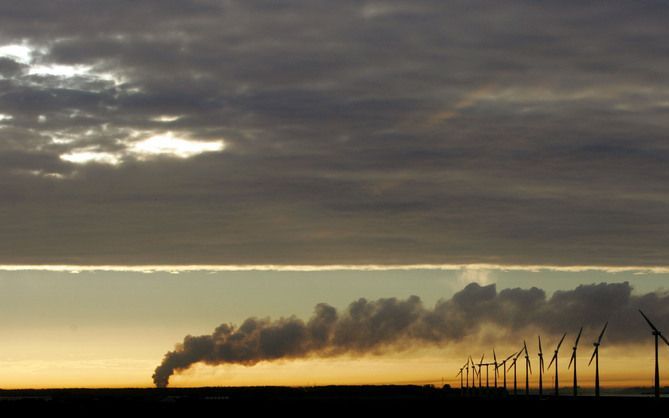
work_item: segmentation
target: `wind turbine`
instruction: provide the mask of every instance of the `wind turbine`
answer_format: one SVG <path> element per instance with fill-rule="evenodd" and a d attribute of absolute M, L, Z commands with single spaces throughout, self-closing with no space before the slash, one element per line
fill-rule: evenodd
<path fill-rule="evenodd" d="M 525 376 L 526 380 L 525 389 L 526 395 L 529 396 L 529 374 L 531 374 L 531 364 L 529 355 L 525 341 L 524 340 L 525 361 L 526 359 Z"/>
<path fill-rule="evenodd" d="M 496 358 L 496 354 L 494 349 L 493 347 L 494 371 L 494 387 L 496 390 L 498 383 L 497 385 L 498 369 L 498 363 Z"/>
<path fill-rule="evenodd" d="M 560 347 L 564 340 L 566 336 L 566 333 L 564 333 L 556 348 L 556 349 L 550 363 L 549 364 L 548 368 L 549 370 L 554 361 L 555 363 L 555 397 L 559 396 L 559 381 L 558 374 L 559 376 L 558 359 L 558 355 Z"/>
<path fill-rule="evenodd" d="M 542 379 L 544 367 L 543 355 L 542 350 L 541 339 L 539 335 L 538 338 L 538 342 L 539 350 L 538 354 L 539 360 L 539 396 L 541 397 L 543 394 L 543 386 Z"/>
<path fill-rule="evenodd" d="M 509 368 L 513 367 L 514 373 L 514 379 L 513 392 L 514 396 L 517 395 L 517 371 L 516 364 L 519 357 L 522 353 L 523 351 L 522 349 L 516 353 L 512 361 L 512 365 Z"/>
<path fill-rule="evenodd" d="M 463 367 L 459 369 L 459 371 L 456 375 L 455 377 L 457 378 L 459 375 L 460 379 L 461 387 L 460 386 L 461 391 L 461 393 L 464 387 L 463 381 L 464 375 L 463 376 L 464 365 Z"/>
<path fill-rule="evenodd" d="M 487 366 L 486 367 L 486 389 L 490 388 L 489 387 L 489 365 L 490 367 L 491 363 L 484 363 L 483 365 Z"/>
<path fill-rule="evenodd" d="M 652 329 L 653 330 L 652 334 L 654 335 L 655 339 L 655 373 L 654 377 L 655 391 L 655 397 L 658 398 L 660 397 L 660 385 L 659 368 L 658 353 L 658 349 L 659 337 L 669 346 L 669 342 L 661 333 L 652 323 L 646 315 L 639 309 L 639 311 L 644 318 Z"/>
<path fill-rule="evenodd" d="M 473 390 L 476 386 L 475 382 L 476 372 L 476 366 L 470 354 L 469 360 L 472 368 L 472 383 L 471 387 Z"/>
<path fill-rule="evenodd" d="M 581 327 L 576 340 L 575 341 L 572 351 L 572 355 L 568 367 L 568 370 L 573 362 L 574 365 L 573 376 L 573 394 L 576 398 L 578 395 L 577 372 L 576 361 L 578 344 L 582 333 L 583 327 Z"/>
<path fill-rule="evenodd" d="M 483 388 L 482 387 L 482 380 L 481 382 L 482 374 L 482 368 L 484 356 L 486 354 L 483 354 L 480 361 L 478 365 L 479 366 L 478 370 L 479 380 L 479 389 Z"/>
<path fill-rule="evenodd" d="M 499 364 L 503 369 L 503 386 L 505 390 L 507 389 L 507 385 L 506 376 L 507 372 L 506 365 L 507 361 L 516 355 L 516 353 L 514 353 L 512 354 Z"/>
<path fill-rule="evenodd" d="M 470 388 L 469 387 L 469 360 L 468 358 L 466 364 L 465 362 L 466 374 L 466 389 Z"/>
<path fill-rule="evenodd" d="M 588 366 L 591 364 L 593 359 L 595 359 L 595 396 L 600 397 L 599 375 L 598 354 L 598 349 L 605 331 L 609 322 L 606 322 L 598 338 L 597 342 L 593 343 L 595 348 L 593 352 L 592 356 L 588 364 Z"/>

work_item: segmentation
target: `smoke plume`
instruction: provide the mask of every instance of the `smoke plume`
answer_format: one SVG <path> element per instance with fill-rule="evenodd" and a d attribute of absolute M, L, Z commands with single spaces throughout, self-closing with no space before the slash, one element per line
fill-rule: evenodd
<path fill-rule="evenodd" d="M 328 357 L 346 354 L 361 355 L 428 345 L 438 345 L 457 342 L 469 336 L 476 336 L 483 326 L 493 325 L 502 331 L 508 341 L 519 336 L 524 331 L 537 329 L 547 336 L 574 330 L 583 325 L 586 331 L 598 332 L 605 321 L 610 321 L 606 337 L 609 343 L 623 344 L 638 341 L 649 332 L 637 310 L 641 309 L 654 320 L 660 329 L 669 329 L 669 294 L 656 292 L 640 295 L 632 294 L 632 287 L 626 283 L 582 285 L 572 290 L 555 292 L 549 299 L 542 289 L 507 289 L 497 292 L 495 285 L 470 284 L 450 299 L 438 301 L 432 309 L 425 308 L 417 295 L 404 300 L 392 298 L 369 301 L 363 298 L 352 303 L 342 313 L 327 304 L 317 304 L 311 318 L 306 322 L 294 316 L 277 320 L 250 318 L 237 327 L 227 324 L 220 325 L 211 335 L 187 336 L 174 350 L 167 353 L 153 375 L 156 387 L 167 387 L 171 375 L 198 363 L 213 365 L 226 364 L 253 365 L 261 361 L 302 358 L 309 356 Z"/>

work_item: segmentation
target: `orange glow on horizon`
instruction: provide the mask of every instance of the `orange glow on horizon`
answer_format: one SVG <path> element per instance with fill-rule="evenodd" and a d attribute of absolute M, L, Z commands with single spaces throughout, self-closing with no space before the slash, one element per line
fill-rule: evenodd
<path fill-rule="evenodd" d="M 169 387 L 236 386 L 303 386 L 389 384 L 432 384 L 438 387 L 446 383 L 455 388 L 460 387 L 460 378 L 455 376 L 459 367 L 437 355 L 435 349 L 425 352 L 388 356 L 368 356 L 360 358 L 307 359 L 275 362 L 263 362 L 251 367 L 236 365 L 211 366 L 199 364 L 172 376 Z M 147 359 L 135 360 L 115 359 L 95 361 L 79 361 L 72 359 L 65 361 L 1 361 L 0 389 L 38 388 L 72 388 L 79 387 L 98 388 L 153 387 L 151 376 L 159 360 Z M 600 357 L 601 387 L 618 388 L 642 386 L 649 388 L 652 384 L 652 356 L 633 358 L 624 355 L 624 350 L 611 349 Z M 587 366 L 588 357 L 584 349 L 579 359 L 579 387 L 588 388 L 594 386 L 594 368 Z M 566 368 L 568 357 L 560 357 L 560 387 L 570 387 L 572 380 L 572 372 Z M 524 390 L 525 374 L 524 363 L 519 360 L 517 372 L 519 389 Z M 543 382 L 546 391 L 553 390 L 554 374 L 552 370 L 544 373 Z M 533 373 L 530 377 L 530 386 L 535 389 L 538 385 L 537 359 L 533 357 Z M 666 363 L 661 361 L 661 372 L 665 371 L 665 379 L 669 379 Z M 512 386 L 512 371 L 507 376 L 507 388 Z M 489 379 L 492 387 L 494 379 L 491 366 Z M 486 384 L 485 368 L 481 383 Z M 498 379 L 498 386 L 502 387 L 502 375 Z"/>

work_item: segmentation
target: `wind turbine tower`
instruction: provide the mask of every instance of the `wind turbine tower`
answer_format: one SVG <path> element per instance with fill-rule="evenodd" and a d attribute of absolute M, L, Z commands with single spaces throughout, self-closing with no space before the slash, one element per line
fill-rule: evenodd
<path fill-rule="evenodd" d="M 469 359 L 467 359 L 467 361 L 465 365 L 466 371 L 466 387 L 468 390 L 469 386 Z"/>
<path fill-rule="evenodd" d="M 554 361 L 555 363 L 555 397 L 559 396 L 559 381 L 558 374 L 559 376 L 558 360 L 558 356 L 560 347 L 564 340 L 566 336 L 566 332 L 562 337 L 557 346 L 553 356 L 550 363 L 549 364 L 548 368 L 549 370 Z"/>
<path fill-rule="evenodd" d="M 503 369 L 503 386 L 506 391 L 507 387 L 507 381 L 506 376 L 507 378 L 507 373 L 506 364 L 508 360 L 509 360 L 517 354 L 515 353 L 513 353 L 503 361 L 502 361 L 500 365 Z"/>
<path fill-rule="evenodd" d="M 639 311 L 647 322 L 653 331 L 652 333 L 655 338 L 655 363 L 654 386 L 655 390 L 654 391 L 655 397 L 658 398 L 660 397 L 660 387 L 659 366 L 658 353 L 659 337 L 669 346 L 669 342 L 662 334 L 653 324 L 645 314 L 640 310 Z"/>
<path fill-rule="evenodd" d="M 480 361 L 478 365 L 479 386 L 479 389 L 483 388 L 482 387 L 482 368 L 484 356 L 484 354 L 483 354 Z"/>
<path fill-rule="evenodd" d="M 600 397 L 599 373 L 598 350 L 603 336 L 608 324 L 608 321 L 604 326 L 601 332 L 597 341 L 593 344 L 595 348 L 593 352 L 592 356 L 588 364 L 588 366 L 591 364 L 593 359 L 595 359 L 595 396 Z"/>
<path fill-rule="evenodd" d="M 516 368 L 518 357 L 522 354 L 523 350 L 522 349 L 515 354 L 515 356 L 512 361 L 512 365 L 509 368 L 513 367 L 514 373 L 513 372 L 514 377 L 513 392 L 514 396 L 517 395 L 517 366 Z"/>
<path fill-rule="evenodd" d="M 496 358 L 496 354 L 494 349 L 493 347 L 494 371 L 494 387 L 496 390 L 498 383 L 497 384 L 498 371 L 498 363 Z"/>
<path fill-rule="evenodd" d="M 484 364 L 486 367 L 486 387 L 488 390 L 489 386 L 489 366 L 492 364 L 490 363 L 484 363 Z"/>
<path fill-rule="evenodd" d="M 529 374 L 531 374 L 531 364 L 529 355 L 525 341 L 524 340 L 525 361 L 526 359 L 525 365 L 526 363 L 525 372 L 525 390 L 526 396 L 529 396 Z"/>
<path fill-rule="evenodd" d="M 578 396 L 577 372 L 576 361 L 578 344 L 582 333 L 583 327 L 581 327 L 576 340 L 575 341 L 572 351 L 572 355 L 568 366 L 568 370 L 573 362 L 574 365 L 573 374 L 573 395 L 574 397 Z"/>
<path fill-rule="evenodd" d="M 539 396 L 541 397 L 543 394 L 543 384 L 542 382 L 544 365 L 542 349 L 541 340 L 540 336 L 538 336 L 538 342 L 539 350 L 538 354 L 539 360 Z"/>

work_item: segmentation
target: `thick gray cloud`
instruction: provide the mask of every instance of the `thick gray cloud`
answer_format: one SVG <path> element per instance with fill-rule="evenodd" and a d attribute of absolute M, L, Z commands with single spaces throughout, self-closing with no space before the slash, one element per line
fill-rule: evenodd
<path fill-rule="evenodd" d="M 285 2 L 255 1 L 99 1 L 25 1 L 0 3 L 0 263 L 287 263 L 412 263 L 473 262 L 554 264 L 665 265 L 669 255 L 669 179 L 666 134 L 669 124 L 669 56 L 666 2 L 621 3 L 545 2 L 338 1 L 292 1 Z M 132 148 L 146 138 L 168 133 L 194 141 L 225 141 L 225 150 L 183 158 L 140 155 Z M 84 151 L 92 161 L 85 165 L 72 160 Z"/>
<path fill-rule="evenodd" d="M 585 339 L 596 339 L 604 323 L 608 323 L 605 344 L 631 344 L 650 339 L 650 331 L 637 309 L 643 309 L 661 330 L 669 328 L 669 294 L 656 292 L 639 295 L 633 295 L 631 286 L 626 283 L 582 285 L 572 290 L 555 292 L 549 299 L 543 290 L 537 288 L 525 289 L 516 288 L 497 291 L 495 285 L 481 286 L 475 283 L 469 285 L 449 299 L 438 301 L 433 309 L 425 308 L 416 295 L 402 301 L 394 298 L 371 301 L 363 299 L 353 302 L 340 314 L 332 307 L 326 304 L 317 305 L 310 320 L 305 322 L 296 317 L 282 318 L 277 320 L 249 318 L 239 327 L 223 323 L 210 335 L 194 336 L 188 335 L 174 350 L 167 353 L 153 375 L 154 383 L 160 387 L 166 386 L 171 375 L 200 362 L 212 365 L 227 364 L 254 365 L 261 361 L 314 357 L 329 357 L 343 354 L 362 355 L 413 348 L 428 345 L 445 345 L 477 337 L 485 326 L 492 326 L 499 331 L 495 344 L 520 344 L 521 340 L 540 331 L 544 337 L 557 337 L 568 331 L 573 339 L 582 325 Z"/>

